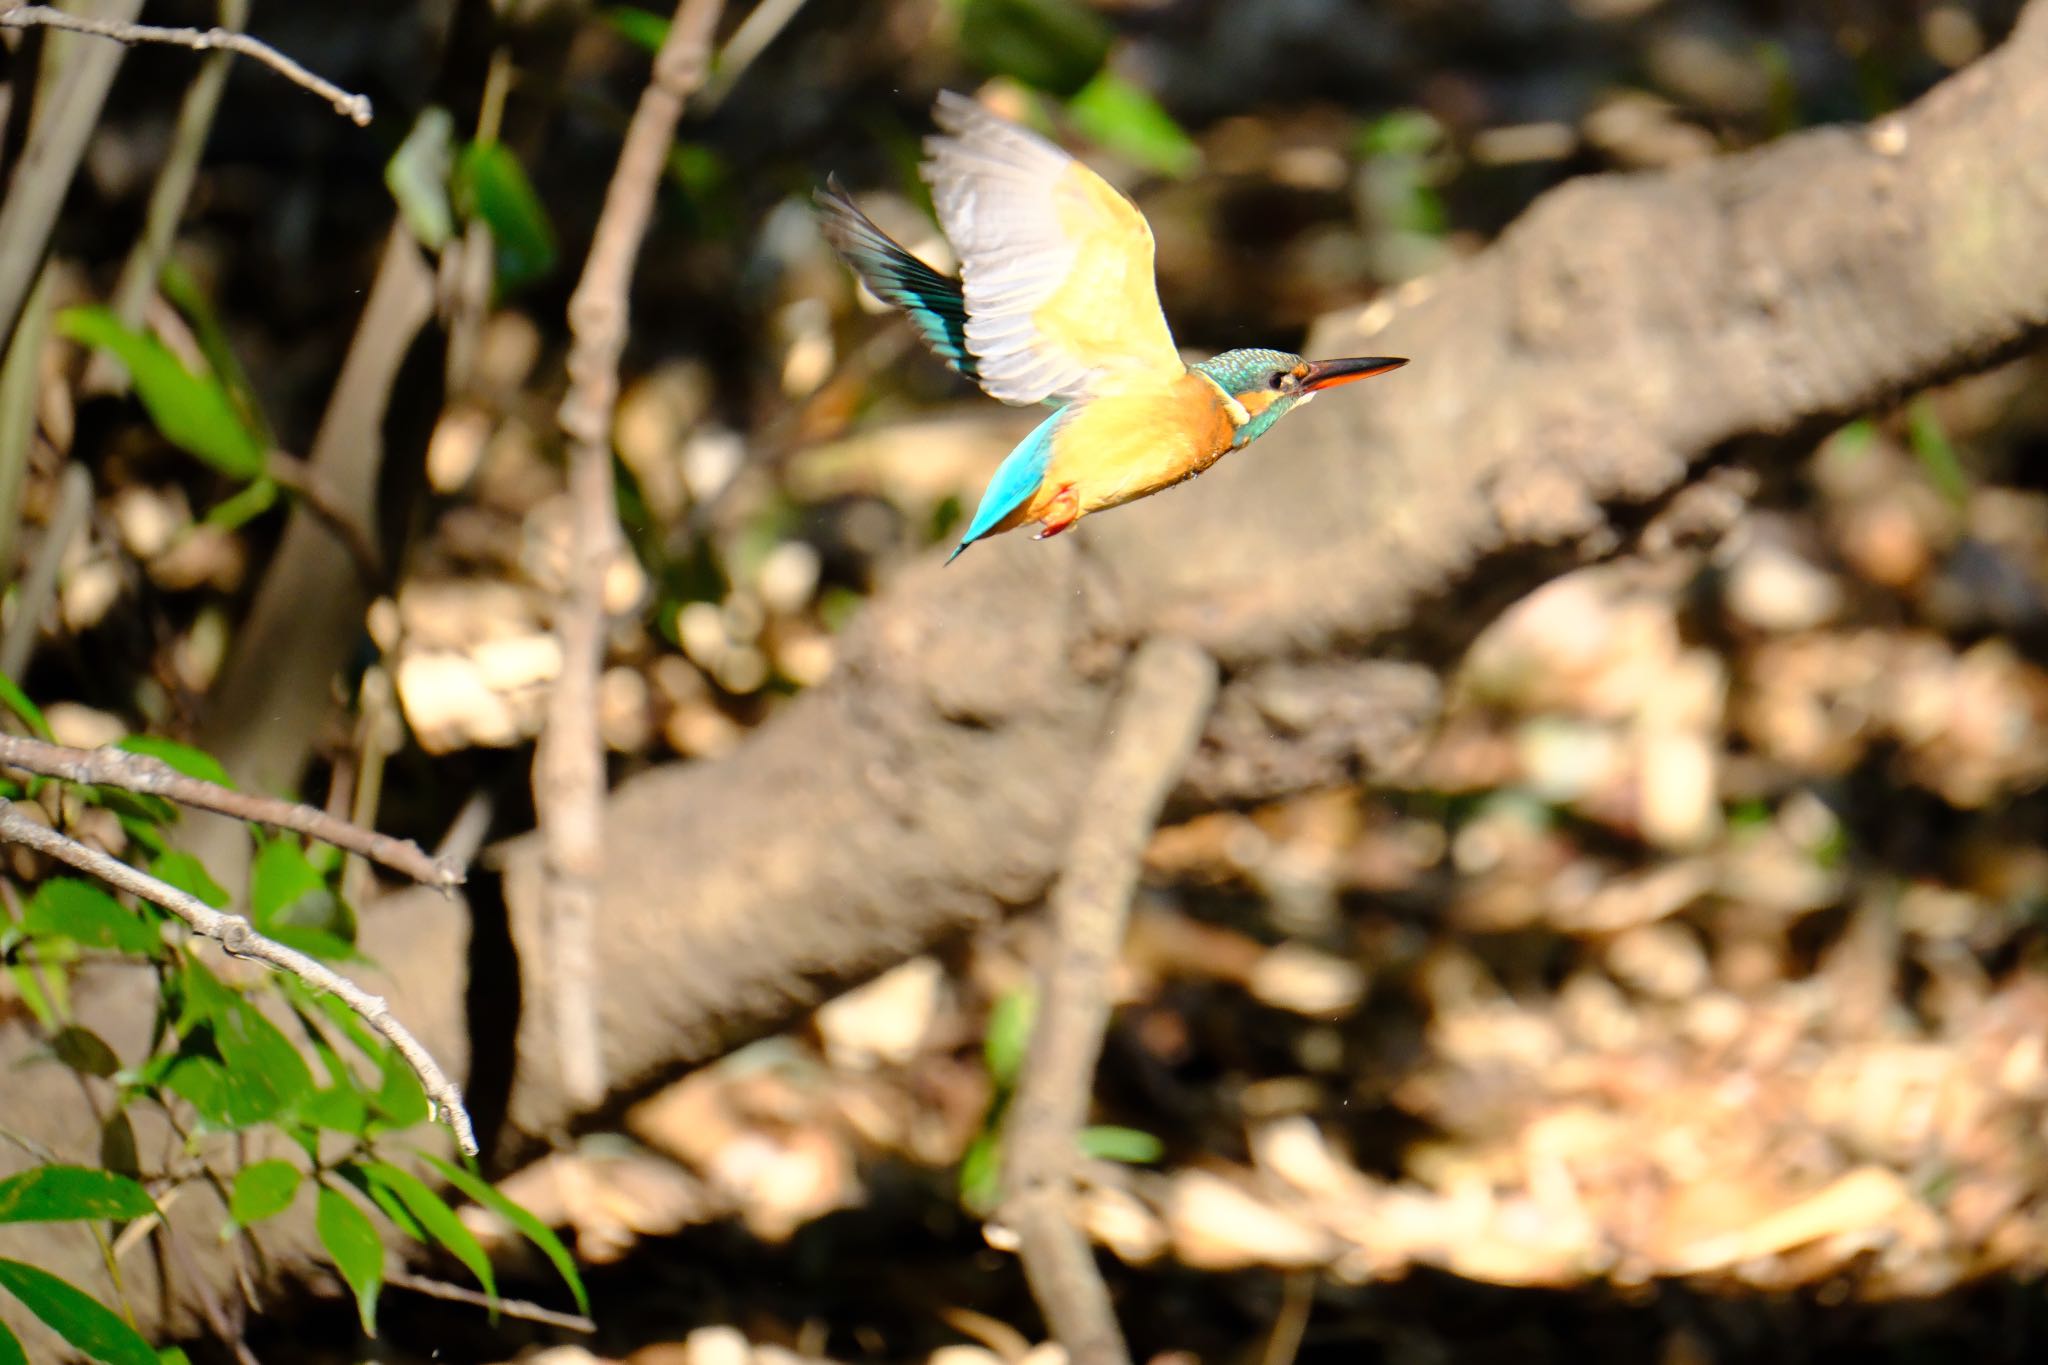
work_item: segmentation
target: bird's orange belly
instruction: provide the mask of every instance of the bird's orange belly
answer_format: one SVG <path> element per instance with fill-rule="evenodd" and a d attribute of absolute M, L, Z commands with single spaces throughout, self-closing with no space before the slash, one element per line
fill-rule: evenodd
<path fill-rule="evenodd" d="M 1040 521 L 1069 490 L 1079 516 L 1121 505 L 1173 486 L 1207 469 L 1230 448 L 1233 426 L 1205 382 L 1189 377 L 1193 390 L 1178 386 L 1165 394 L 1096 399 L 1060 433 L 1043 482 L 1025 507 L 1021 522 Z"/>

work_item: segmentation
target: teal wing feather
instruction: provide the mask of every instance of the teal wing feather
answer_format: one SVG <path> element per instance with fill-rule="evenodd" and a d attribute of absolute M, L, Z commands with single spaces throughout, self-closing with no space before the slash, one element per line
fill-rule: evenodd
<path fill-rule="evenodd" d="M 1043 481 L 1053 452 L 1055 434 L 1059 425 L 1074 409 L 1070 405 L 1054 412 L 1043 421 L 1006 457 L 987 487 L 967 531 L 947 562 L 951 562 L 971 544 L 989 534 L 998 523 L 1027 502 Z"/>
<path fill-rule="evenodd" d="M 938 273 L 881 230 L 831 181 L 827 188 L 814 194 L 825 236 L 876 296 L 907 313 L 933 351 L 953 368 L 973 381 L 981 378 L 966 343 L 967 313 L 961 281 Z"/>

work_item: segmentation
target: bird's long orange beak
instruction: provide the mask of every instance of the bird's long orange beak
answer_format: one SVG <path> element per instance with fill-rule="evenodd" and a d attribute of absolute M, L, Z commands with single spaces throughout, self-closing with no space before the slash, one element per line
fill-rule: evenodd
<path fill-rule="evenodd" d="M 1385 373 L 1409 363 L 1407 358 L 1385 357 L 1367 357 L 1308 362 L 1302 376 L 1301 389 L 1306 392 L 1314 392 Z"/>

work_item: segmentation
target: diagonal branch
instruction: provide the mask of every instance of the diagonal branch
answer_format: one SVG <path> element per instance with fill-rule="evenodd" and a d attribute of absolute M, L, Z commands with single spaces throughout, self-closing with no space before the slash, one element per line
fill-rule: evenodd
<path fill-rule="evenodd" d="M 261 40 L 227 28 L 169 28 L 76 15 L 45 5 L 25 5 L 0 14 L 0 28 L 48 28 L 65 30 L 104 38 L 127 45 L 150 44 L 176 46 L 198 51 L 227 51 L 251 58 L 273 69 L 294 84 L 327 100 L 337 111 L 361 127 L 372 122 L 371 102 L 365 95 L 352 94 L 312 72 Z"/>
<path fill-rule="evenodd" d="M 158 758 L 116 749 L 82 750 L 22 737 L 0 735 L 0 765 L 76 783 L 110 786 L 137 793 L 158 796 L 189 807 L 300 833 L 368 858 L 424 884 L 446 890 L 464 882 L 463 868 L 453 861 L 431 857 L 415 843 L 369 830 L 309 806 L 239 791 L 178 772 Z"/>
<path fill-rule="evenodd" d="M 193 896 L 22 815 L 13 802 L 0 797 L 0 840 L 22 844 L 167 910 L 196 933 L 219 942 L 231 955 L 255 959 L 298 978 L 310 987 L 333 995 L 386 1039 L 411 1068 L 466 1155 L 475 1155 L 479 1147 L 459 1090 L 414 1036 L 394 1017 L 383 999 L 369 994 L 316 960 L 257 933 L 246 919 L 215 910 Z"/>

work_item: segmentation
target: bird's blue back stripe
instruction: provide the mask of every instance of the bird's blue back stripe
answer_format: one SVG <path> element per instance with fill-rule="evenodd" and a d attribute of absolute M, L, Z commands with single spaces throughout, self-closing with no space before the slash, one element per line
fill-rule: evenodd
<path fill-rule="evenodd" d="M 835 187 L 819 192 L 816 197 L 827 237 L 879 298 L 905 311 L 934 352 L 968 378 L 979 378 L 966 342 L 966 309 L 961 283 L 934 270 L 890 238 Z"/>

